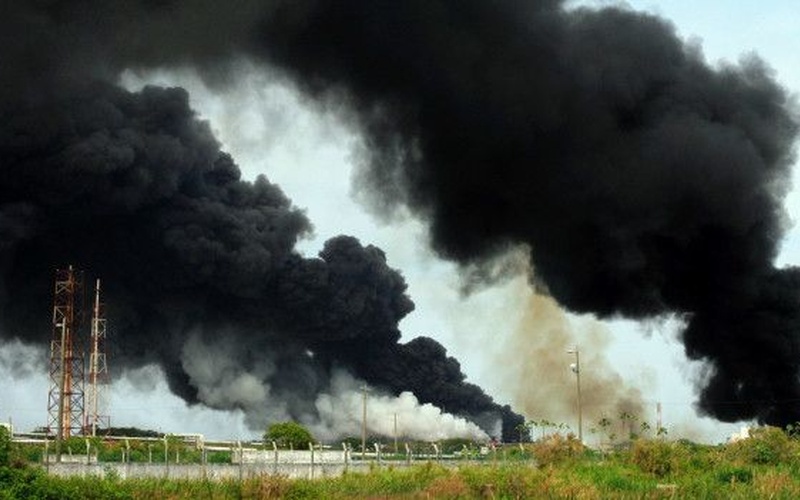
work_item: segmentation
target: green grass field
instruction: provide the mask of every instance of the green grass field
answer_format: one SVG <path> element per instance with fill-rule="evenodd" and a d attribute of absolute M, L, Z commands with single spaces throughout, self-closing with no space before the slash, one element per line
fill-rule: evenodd
<path fill-rule="evenodd" d="M 711 446 L 682 441 L 639 439 L 604 452 L 585 449 L 573 438 L 554 435 L 523 447 L 515 446 L 507 448 L 504 460 L 487 459 L 484 463 L 450 467 L 427 463 L 408 468 L 377 467 L 367 473 L 348 473 L 340 477 L 309 480 L 267 476 L 237 480 L 209 480 L 123 479 L 113 476 L 60 478 L 48 475 L 39 467 L 12 460 L 0 470 L 0 498 L 83 499 L 145 498 L 194 499 L 203 498 L 224 499 L 255 498 L 319 499 L 534 498 L 721 498 L 800 498 L 800 441 L 780 429 L 763 428 L 750 439 L 727 445 Z"/>

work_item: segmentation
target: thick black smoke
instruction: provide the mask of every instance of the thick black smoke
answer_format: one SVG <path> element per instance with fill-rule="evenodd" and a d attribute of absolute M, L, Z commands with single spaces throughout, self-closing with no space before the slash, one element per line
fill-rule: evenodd
<path fill-rule="evenodd" d="M 315 414 L 315 396 L 326 390 L 333 368 L 343 368 L 397 394 L 423 385 L 398 368 L 392 381 L 374 377 L 378 367 L 407 366 L 416 349 L 399 343 L 398 321 L 414 309 L 401 275 L 387 266 L 383 251 L 343 236 L 328 240 L 318 259 L 301 258 L 294 250 L 295 242 L 310 231 L 310 224 L 278 188 L 261 176 L 253 183 L 241 181 L 237 165 L 223 152 L 205 124 L 195 118 L 182 89 L 147 88 L 135 94 L 101 82 L 71 89 L 66 97 L 16 105 L 7 103 L 0 132 L 0 156 L 3 160 L 0 202 L 2 331 L 46 346 L 49 335 L 48 309 L 52 299 L 53 269 L 71 262 L 87 267 L 104 280 L 109 319 L 113 325 L 117 365 L 132 367 L 155 362 L 165 369 L 171 389 L 189 401 L 225 408 L 241 406 L 259 423 L 254 387 L 242 387 L 243 374 L 258 374 L 271 391 L 272 403 L 284 402 L 288 415 L 299 418 Z M 490 411 L 498 418 L 503 410 L 478 388 L 464 383 L 460 369 L 448 373 L 451 393 L 465 389 L 480 402 L 462 401 L 445 392 L 420 394 L 420 400 L 475 419 Z M 455 362 L 433 341 L 438 350 L 424 362 L 449 367 Z M 214 357 L 234 357 L 237 367 L 215 368 Z"/>
<path fill-rule="evenodd" d="M 59 16 L 75 16 L 73 11 L 24 8 L 30 30 L 41 24 L 41 42 L 22 35 L 24 25 L 16 26 L 21 43 L 4 47 L 14 65 L 3 67 L 4 91 L 0 111 L 0 332 L 47 346 L 54 270 L 71 263 L 103 278 L 109 318 L 114 334 L 114 366 L 131 368 L 154 362 L 164 369 L 170 388 L 184 399 L 216 407 L 244 409 L 251 424 L 260 426 L 270 415 L 314 419 L 316 396 L 328 390 L 332 371 L 341 368 L 395 394 L 427 387 L 406 368 L 417 358 L 412 344 L 399 344 L 398 322 L 413 309 L 402 275 L 387 266 L 383 251 L 344 236 L 328 240 L 317 259 L 303 258 L 293 250 L 298 239 L 310 234 L 311 226 L 303 212 L 295 208 L 279 188 L 260 176 L 254 183 L 241 181 L 239 169 L 188 105 L 188 95 L 181 89 L 146 88 L 134 94 L 105 81 L 120 60 L 112 58 L 90 65 L 95 33 Z M 417 398 L 480 422 L 489 431 L 502 416 L 509 438 L 522 418 L 496 404 L 478 388 L 465 382 L 457 363 L 434 341 L 437 350 L 423 358 L 432 370 L 438 364 L 452 394 L 465 390 L 470 398 L 461 400 L 446 392 L 422 392 Z M 65 36 L 63 46 L 47 46 L 47 40 L 59 41 L 59 30 L 76 36 Z M 390 380 L 374 376 L 381 371 L 376 363 L 397 375 Z M 48 51 L 74 59 L 71 64 Z"/>
<path fill-rule="evenodd" d="M 370 150 L 363 163 L 362 180 L 384 208 L 405 204 L 430 223 L 432 244 L 442 256 L 473 267 L 514 245 L 527 244 L 537 277 L 564 306 L 576 311 L 641 318 L 671 312 L 685 315 L 688 325 L 683 335 L 688 356 L 708 361 L 712 369 L 701 394 L 701 410 L 724 420 L 752 418 L 777 425 L 800 420 L 800 386 L 798 382 L 798 269 L 775 269 L 772 263 L 785 227 L 782 199 L 787 191 L 797 125 L 790 98 L 756 57 L 719 68 L 708 67 L 697 49 L 682 42 L 663 19 L 619 9 L 565 11 L 561 1 L 408 0 L 404 1 L 291 0 L 219 6 L 214 2 L 128 2 L 124 9 L 105 2 L 31 2 L 3 16 L 2 103 L 6 130 L 22 105 L 49 107 L 62 100 L 75 104 L 70 87 L 91 77 L 110 79 L 127 67 L 194 65 L 211 81 L 225 83 L 231 61 L 241 57 L 280 68 L 312 97 L 341 109 L 363 133 Z M 224 209 L 202 211 L 208 198 L 203 194 L 177 209 L 150 193 L 146 201 L 129 192 L 130 202 L 169 220 L 128 235 L 127 243 L 173 234 L 156 249 L 132 253 L 138 261 L 150 260 L 147 251 L 169 250 L 195 265 L 219 250 L 220 260 L 189 272 L 171 261 L 150 263 L 178 283 L 200 281 L 196 294 L 175 294 L 174 302 L 156 305 L 130 291 L 130 305 L 188 312 L 172 324 L 190 325 L 196 313 L 222 324 L 235 312 L 243 317 L 268 318 L 272 330 L 297 330 L 296 342 L 326 351 L 328 335 L 360 352 L 368 348 L 343 333 L 319 333 L 328 319 L 320 310 L 291 323 L 292 306 L 327 300 L 350 307 L 362 293 L 326 286 L 317 276 L 338 267 L 356 272 L 369 268 L 376 251 L 338 240 L 323 252 L 323 261 L 298 260 L 290 248 L 306 222 L 287 206 L 267 218 L 277 225 L 242 271 L 237 257 L 249 255 L 247 231 L 226 230 Z M 46 220 L 32 204 L 16 198 L 3 204 L 3 263 L 11 276 L 16 270 L 22 242 L 33 240 Z M 363 314 L 389 328 L 370 332 L 354 313 L 344 322 L 399 356 L 415 348 L 397 346 L 396 320 L 407 311 L 398 295 L 367 300 Z M 14 141 L 40 143 L 37 154 L 59 150 L 44 139 L 62 132 L 24 117 L 30 135 L 13 133 Z M 398 281 L 381 272 L 370 275 L 379 290 L 397 290 Z M 225 160 L 215 160 L 199 177 L 230 176 Z M 284 287 L 285 311 L 258 298 Z M 228 182 L 192 182 L 227 193 Z M 243 247 L 215 247 L 229 236 L 238 237 Z M 263 197 L 275 200 L 275 189 L 263 181 Z M 205 300 L 226 305 L 206 311 L 199 307 Z M 197 223 L 199 213 L 211 216 L 212 227 Z M 4 173 L 22 170 L 3 158 Z M 353 353 L 352 367 L 371 373 Z M 315 370 L 304 370 L 302 380 L 314 380 Z M 120 182 L 148 182 L 135 175 Z M 420 353 L 437 351 L 419 343 Z M 350 262 L 352 248 L 362 257 Z M 19 146 L 20 162 L 29 150 Z M 110 145 L 102 151 L 120 154 Z"/>
<path fill-rule="evenodd" d="M 286 2 L 262 27 L 263 47 L 269 61 L 284 67 L 311 93 L 325 99 L 347 95 L 371 147 L 364 174 L 371 188 L 411 207 L 430 222 L 433 245 L 443 257 L 474 265 L 513 244 L 526 243 L 536 273 L 559 302 L 575 311 L 640 318 L 674 311 L 686 315 L 688 325 L 683 335 L 688 356 L 709 361 L 713 370 L 701 393 L 701 410 L 725 421 L 753 418 L 776 425 L 800 420 L 800 328 L 800 270 L 775 270 L 772 263 L 785 226 L 782 201 L 788 187 L 797 124 L 788 95 L 754 56 L 735 66 L 710 69 L 696 49 L 678 40 L 671 26 L 660 19 L 619 9 L 563 11 L 560 2 L 418 1 L 400 2 Z"/>

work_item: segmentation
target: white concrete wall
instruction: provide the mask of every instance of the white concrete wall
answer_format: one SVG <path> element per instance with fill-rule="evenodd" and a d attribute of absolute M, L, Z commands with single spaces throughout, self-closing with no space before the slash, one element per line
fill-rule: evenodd
<path fill-rule="evenodd" d="M 269 475 L 278 475 L 290 478 L 314 478 L 339 476 L 346 471 L 357 472 L 366 472 L 375 467 L 374 463 L 338 463 L 315 463 L 313 467 L 308 463 L 291 463 L 231 464 L 171 464 L 167 467 L 162 463 L 155 464 L 141 463 L 110 463 L 94 464 L 66 463 L 50 464 L 45 467 L 50 474 L 66 477 L 76 475 L 93 475 L 101 477 L 112 475 L 122 478 L 134 478 L 153 477 L 199 479 L 206 478 L 214 480 L 219 479 L 243 479 Z M 405 462 L 390 464 L 394 469 L 407 466 Z"/>
<path fill-rule="evenodd" d="M 261 464 L 265 463 L 294 464 L 311 464 L 312 462 L 316 464 L 343 464 L 350 461 L 350 451 L 345 455 L 345 450 L 315 450 L 313 453 L 309 450 L 266 450 L 242 449 L 241 454 L 242 460 L 239 459 L 239 450 L 234 449 L 232 453 L 232 462 L 237 463 L 242 462 L 246 464 Z"/>

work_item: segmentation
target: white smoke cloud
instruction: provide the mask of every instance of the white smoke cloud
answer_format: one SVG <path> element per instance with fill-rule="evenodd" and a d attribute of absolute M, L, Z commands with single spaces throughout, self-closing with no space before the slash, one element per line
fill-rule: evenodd
<path fill-rule="evenodd" d="M 276 369 L 268 358 L 264 358 L 254 367 L 247 369 L 240 364 L 241 355 L 237 352 L 238 346 L 231 342 L 206 343 L 200 335 L 196 334 L 189 337 L 183 347 L 181 355 L 182 367 L 188 375 L 191 383 L 198 390 L 198 400 L 213 408 L 241 408 L 245 413 L 245 420 L 250 427 L 256 429 L 264 429 L 267 422 L 285 420 L 289 419 L 285 404 L 270 397 L 270 385 L 266 382 Z"/>
<path fill-rule="evenodd" d="M 430 404 L 420 404 L 416 396 L 409 392 L 403 392 L 397 397 L 379 394 L 368 388 L 366 405 L 367 409 L 366 427 L 370 435 L 395 436 L 395 418 L 398 437 L 429 441 L 460 437 L 482 440 L 489 438 L 478 426 L 462 418 L 449 414 Z M 357 436 L 361 434 L 364 399 L 362 389 L 364 383 L 352 377 L 349 373 L 340 370 L 333 373 L 330 391 L 319 396 L 315 402 L 319 417 L 305 422 L 317 439 L 330 440 L 346 436 Z"/>
<path fill-rule="evenodd" d="M 165 433 L 201 433 L 209 440 L 258 439 L 264 431 L 257 432 L 247 423 L 245 413 L 240 410 L 216 410 L 203 405 L 190 405 L 170 392 L 163 372 L 158 365 L 149 365 L 138 368 L 126 370 L 116 378 L 108 391 L 109 399 L 109 413 L 113 427 L 133 427 Z"/>
<path fill-rule="evenodd" d="M 210 342 L 198 333 L 190 336 L 182 348 L 181 361 L 192 385 L 197 388 L 199 400 L 212 408 L 239 408 L 244 412 L 246 424 L 253 430 L 265 429 L 271 423 L 291 420 L 284 402 L 272 393 L 268 381 L 276 369 L 267 357 L 254 366 L 247 368 L 241 364 L 242 355 L 237 344 L 229 342 Z M 395 418 L 398 437 L 429 441 L 458 437 L 480 440 L 489 438 L 477 425 L 462 418 L 449 414 L 430 404 L 421 404 L 411 392 L 403 392 L 397 397 L 381 394 L 369 389 L 367 399 L 367 433 L 385 436 L 395 436 Z M 308 415 L 301 420 L 318 440 L 331 441 L 348 436 L 361 435 L 363 404 L 362 382 L 343 370 L 336 370 L 332 378 L 330 389 L 317 397 L 315 404 L 318 415 Z"/>
<path fill-rule="evenodd" d="M 9 371 L 11 376 L 15 379 L 25 379 L 37 374 L 42 374 L 47 373 L 47 359 L 45 350 L 31 345 L 25 344 L 18 339 L 6 340 L 0 343 L 0 366 Z"/>

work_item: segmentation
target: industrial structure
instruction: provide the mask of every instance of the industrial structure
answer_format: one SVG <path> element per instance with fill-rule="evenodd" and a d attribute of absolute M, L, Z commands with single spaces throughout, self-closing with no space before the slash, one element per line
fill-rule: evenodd
<path fill-rule="evenodd" d="M 105 305 L 101 300 L 101 284 L 98 278 L 95 287 L 95 295 L 91 325 L 89 371 L 87 394 L 86 419 L 83 432 L 95 437 L 98 428 L 110 428 L 110 416 L 104 415 L 106 390 L 109 383 L 109 378 L 106 354 L 106 328 Z"/>
<path fill-rule="evenodd" d="M 83 272 L 69 268 L 56 270 L 53 315 L 52 319 L 53 335 L 51 342 L 50 367 L 49 373 L 51 385 L 48 397 L 48 433 L 55 431 L 58 441 L 82 432 L 84 421 L 84 360 L 81 345 L 80 332 L 82 320 Z"/>
<path fill-rule="evenodd" d="M 50 387 L 48 395 L 48 422 L 46 428 L 47 434 L 54 434 L 56 439 L 56 453 L 60 452 L 60 442 L 74 435 L 95 435 L 99 426 L 108 426 L 109 418 L 101 414 L 104 387 L 109 383 L 105 349 L 106 325 L 104 309 L 100 294 L 100 280 L 96 281 L 94 301 L 91 320 L 88 393 L 88 408 L 86 397 L 85 363 L 86 339 L 84 332 L 85 321 L 84 298 L 84 273 L 70 266 L 66 269 L 56 269 L 49 371 Z"/>

